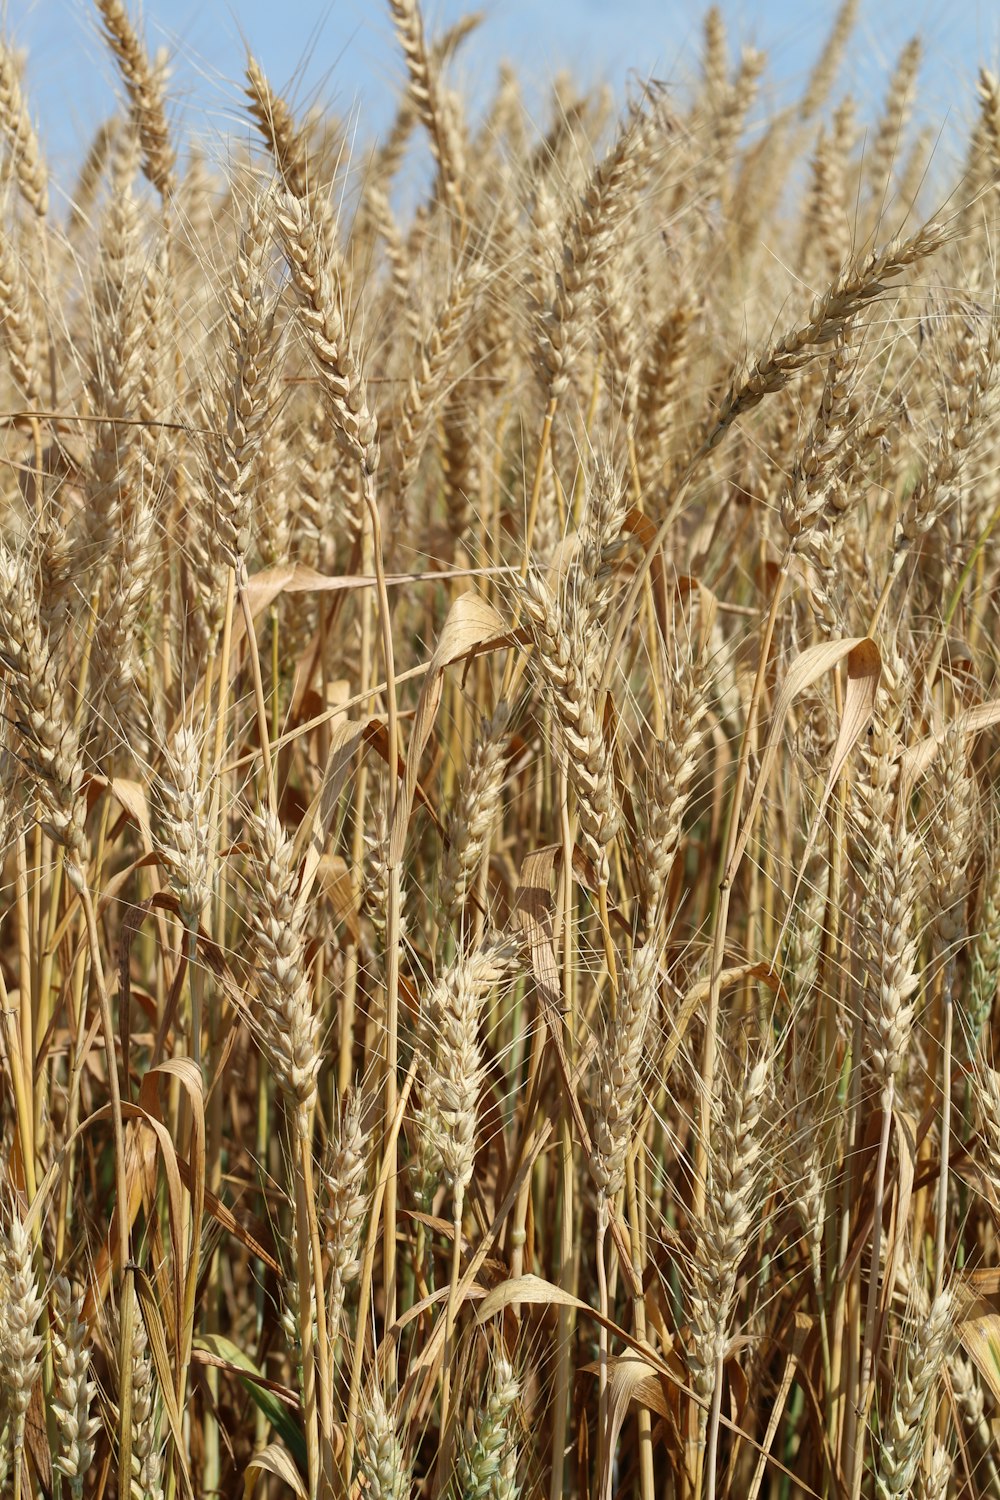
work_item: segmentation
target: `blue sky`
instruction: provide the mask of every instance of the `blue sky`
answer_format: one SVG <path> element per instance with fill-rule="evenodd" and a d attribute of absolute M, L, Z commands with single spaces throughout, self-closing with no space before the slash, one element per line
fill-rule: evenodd
<path fill-rule="evenodd" d="M 176 58 L 173 88 L 179 116 L 189 130 L 218 137 L 229 134 L 236 120 L 244 37 L 256 51 L 273 84 L 303 104 L 318 101 L 376 126 L 385 121 L 403 69 L 384 3 L 376 0 L 146 0 L 142 13 L 148 46 L 167 45 Z M 458 74 L 474 100 L 486 100 L 501 56 L 513 59 L 539 95 L 558 68 L 568 67 L 586 80 L 608 79 L 620 89 L 629 69 L 667 79 L 681 77 L 696 64 L 700 39 L 700 7 L 680 0 L 479 0 L 487 20 L 463 52 Z M 1000 44 L 1000 0 L 865 0 L 851 55 L 839 82 L 864 102 L 878 98 L 886 70 L 908 37 L 919 31 L 926 46 L 921 93 L 921 114 L 932 123 L 945 122 L 945 140 L 971 115 L 976 65 L 983 60 L 997 67 Z M 94 128 L 114 104 L 115 76 L 86 0 L 6 0 L 7 32 L 29 52 L 28 93 L 58 177 L 78 161 Z M 723 4 L 734 49 L 748 41 L 768 52 L 770 81 L 781 92 L 801 86 L 836 8 L 831 0 L 731 0 Z M 425 9 L 432 31 L 446 25 L 470 7 L 459 0 L 426 0 Z"/>

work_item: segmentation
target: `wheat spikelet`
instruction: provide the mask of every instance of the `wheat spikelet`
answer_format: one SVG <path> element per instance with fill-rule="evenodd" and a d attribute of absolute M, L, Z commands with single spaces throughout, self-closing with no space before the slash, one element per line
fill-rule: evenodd
<path fill-rule="evenodd" d="M 705 12 L 702 23 L 701 96 L 700 101 L 702 108 L 713 109 L 717 101 L 726 89 L 728 74 L 728 41 L 723 13 L 717 5 L 712 5 Z"/>
<path fill-rule="evenodd" d="M 871 149 L 867 156 L 867 173 L 871 187 L 871 195 L 878 211 L 882 210 L 884 197 L 891 181 L 893 165 L 911 113 L 916 91 L 917 77 L 922 55 L 922 46 L 919 37 L 914 37 L 905 45 L 890 79 L 883 116 L 876 129 Z"/>
<path fill-rule="evenodd" d="M 972 196 L 983 187 L 982 157 L 986 157 L 994 177 L 1000 165 L 1000 81 L 992 71 L 982 67 L 979 72 L 977 90 L 980 103 L 980 114 L 973 143 L 973 165 L 977 170 L 968 174 L 973 179 L 969 186 L 972 190 Z"/>
<path fill-rule="evenodd" d="M 706 204 L 717 196 L 724 214 L 730 211 L 734 191 L 729 178 L 730 167 L 757 90 L 757 85 L 766 61 L 764 54 L 755 48 L 745 47 L 741 54 L 739 69 L 731 85 L 725 86 L 715 101 L 707 126 L 711 146 L 709 156 L 703 164 L 698 188 L 699 198 Z"/>
<path fill-rule="evenodd" d="M 598 455 L 589 478 L 579 536 L 579 545 L 573 586 L 586 630 L 605 628 L 612 603 L 615 565 L 625 550 L 627 538 L 623 533 L 627 512 L 627 502 L 624 480 L 608 455 Z"/>
<path fill-rule="evenodd" d="M 105 169 L 114 147 L 120 123 L 118 117 L 111 117 L 100 124 L 95 132 L 78 173 L 75 186 L 70 197 L 68 226 L 71 233 L 79 234 L 90 221 L 92 211 L 98 195 Z"/>
<path fill-rule="evenodd" d="M 446 400 L 441 422 L 440 462 L 445 485 L 445 501 L 454 540 L 456 554 L 460 553 L 478 510 L 479 498 L 479 476 L 475 468 L 480 434 L 474 421 L 472 381 L 462 380 Z"/>
<path fill-rule="evenodd" d="M 413 478 L 419 465 L 433 419 L 435 403 L 440 400 L 443 386 L 468 321 L 474 297 L 483 280 L 482 270 L 473 263 L 462 266 L 452 279 L 447 295 L 439 310 L 427 339 L 421 345 L 415 366 L 411 373 L 396 429 L 397 461 L 400 488 L 405 492 Z"/>
<path fill-rule="evenodd" d="M 945 229 L 932 222 L 923 226 L 907 240 L 894 240 L 848 267 L 813 304 L 807 320 L 775 341 L 729 387 L 712 426 L 709 441 L 716 444 L 732 421 L 757 405 L 767 395 L 781 390 L 793 374 L 804 368 L 820 349 L 834 341 L 851 319 L 885 291 L 888 283 L 939 249 L 946 239 Z"/>
<path fill-rule="evenodd" d="M 335 441 L 331 418 L 321 395 L 311 406 L 305 423 L 299 430 L 299 443 L 296 458 L 298 518 L 301 540 L 310 539 L 322 564 L 328 563 L 324 554 L 331 545 L 335 514 L 346 530 L 348 544 L 354 544 L 361 529 L 361 516 L 356 507 L 345 505 L 344 490 L 349 488 L 351 476 L 342 452 Z"/>
<path fill-rule="evenodd" d="M 267 408 L 267 419 L 260 424 L 259 443 L 255 458 L 255 550 L 260 563 L 266 570 L 289 562 L 292 525 L 292 499 L 289 489 L 289 438 L 282 417 L 282 409 Z"/>
<path fill-rule="evenodd" d="M 690 347 L 691 337 L 698 309 L 694 299 L 683 298 L 657 323 L 639 374 L 636 422 L 636 444 L 640 474 L 644 490 L 661 477 L 667 454 L 667 442 Z"/>
<path fill-rule="evenodd" d="M 227 586 L 226 573 L 219 565 L 219 545 L 217 536 L 215 499 L 217 491 L 215 454 L 204 446 L 196 466 L 188 475 L 187 501 L 184 517 L 187 524 L 182 577 L 185 636 L 185 654 L 214 656 L 224 624 Z"/>
<path fill-rule="evenodd" d="M 973 1362 L 965 1357 L 960 1351 L 952 1349 L 947 1353 L 945 1362 L 950 1388 L 963 1424 L 973 1446 L 977 1471 L 985 1494 L 996 1495 L 1000 1490 L 1000 1477 L 993 1454 L 993 1441 L 990 1425 L 986 1418 L 984 1393 Z"/>
<path fill-rule="evenodd" d="M 835 349 L 830 359 L 817 414 L 807 438 L 796 458 L 788 488 L 783 490 L 780 505 L 780 520 L 793 548 L 800 546 L 803 531 L 809 530 L 826 505 L 833 465 L 841 447 L 850 399 L 855 381 L 859 351 L 857 333 L 849 323 L 838 336 Z"/>
<path fill-rule="evenodd" d="M 960 726 L 951 725 L 946 733 L 933 767 L 932 790 L 936 805 L 928 830 L 927 849 L 932 900 L 935 911 L 935 936 L 940 946 L 947 947 L 956 943 L 967 935 L 968 924 L 965 910 L 968 894 L 968 866 L 973 854 L 973 834 L 975 819 L 975 786 L 969 769 L 965 737 Z"/>
<path fill-rule="evenodd" d="M 627 439 L 634 436 L 635 420 L 638 403 L 638 318 L 631 294 L 627 267 L 620 256 L 613 258 L 599 275 L 596 282 L 595 295 L 598 328 L 605 359 L 605 376 L 611 407 L 619 414 Z"/>
<path fill-rule="evenodd" d="M 993 1068 L 981 1063 L 972 1070 L 972 1086 L 987 1177 L 997 1196 L 997 1202 L 1000 1207 L 1000 1074 Z"/>
<path fill-rule="evenodd" d="M 953 1470 L 953 1462 L 946 1446 L 940 1443 L 935 1443 L 931 1457 L 925 1468 L 920 1473 L 918 1491 L 919 1500 L 945 1500 Z"/>
<path fill-rule="evenodd" d="M 298 1233 L 296 1217 L 293 1213 L 289 1225 L 287 1247 L 282 1256 L 283 1263 L 280 1293 L 280 1310 L 278 1319 L 290 1350 L 294 1351 L 297 1360 L 301 1362 L 303 1302 L 298 1275 Z M 316 1307 L 315 1286 L 309 1285 L 309 1306 L 312 1325 L 312 1337 L 315 1338 L 316 1320 Z"/>
<path fill-rule="evenodd" d="M 515 328 L 505 310 L 515 302 L 519 294 L 524 251 L 520 204 L 517 195 L 517 178 L 505 162 L 498 169 L 500 182 L 496 195 L 480 215 L 486 225 L 477 238 L 475 252 L 477 262 L 489 268 L 483 279 L 483 293 L 475 302 L 470 323 L 471 370 L 467 382 L 470 409 L 474 396 L 478 405 L 484 395 L 500 396 L 517 364 L 518 342 Z"/>
<path fill-rule="evenodd" d="M 562 261 L 553 298 L 538 329 L 539 355 L 550 398 L 557 397 L 567 388 L 570 369 L 579 352 L 598 275 L 607 265 L 616 235 L 634 206 L 658 131 L 652 117 L 638 109 L 627 118 L 608 153 L 597 166 L 563 234 Z"/>
<path fill-rule="evenodd" d="M 157 516 L 150 495 L 141 487 L 111 559 L 117 585 L 99 616 L 94 643 L 95 677 L 94 700 L 105 705 L 106 729 L 115 729 L 137 749 L 144 735 L 145 716 L 139 706 L 147 684 L 141 637 L 142 615 L 149 602 L 149 595 L 157 560 Z"/>
<path fill-rule="evenodd" d="M 1000 870 L 995 849 L 991 844 L 988 851 L 986 873 L 981 885 L 980 902 L 970 960 L 969 995 L 966 1013 L 967 1041 L 970 1054 L 975 1053 L 991 1015 L 1000 978 Z"/>
<path fill-rule="evenodd" d="M 381 803 L 376 808 L 371 827 L 365 834 L 363 904 L 380 943 L 384 942 L 388 907 L 388 887 L 389 883 L 388 860 L 389 830 L 386 809 Z M 401 917 L 405 927 L 405 917 Z"/>
<path fill-rule="evenodd" d="M 404 311 L 409 324 L 413 321 L 412 273 L 413 266 L 387 194 L 379 187 L 373 184 L 368 187 L 366 195 L 366 205 L 373 222 L 373 235 L 377 235 L 388 266 L 391 286 L 400 306 Z"/>
<path fill-rule="evenodd" d="M 900 1073 L 909 1049 L 914 1013 L 913 997 L 918 987 L 917 954 L 918 936 L 915 930 L 915 909 L 919 892 L 920 851 L 916 836 L 909 829 L 883 821 L 876 827 L 873 859 L 877 883 L 873 901 L 877 935 L 870 961 L 871 982 L 875 991 L 874 1004 L 868 1015 L 870 1062 L 882 1090 Z"/>
<path fill-rule="evenodd" d="M 955 371 L 957 394 L 955 419 L 940 436 L 923 475 L 914 488 L 895 530 L 896 566 L 900 565 L 907 549 L 935 525 L 952 499 L 966 462 L 969 448 L 981 433 L 982 428 L 992 411 L 1000 345 L 1000 319 L 994 309 L 990 315 L 988 331 L 984 340 L 968 339 Z"/>
<path fill-rule="evenodd" d="M 680 659 L 672 670 L 669 686 L 667 735 L 661 740 L 655 740 L 645 756 L 646 778 L 643 801 L 644 818 L 636 845 L 636 856 L 644 893 L 645 922 L 648 931 L 653 927 L 679 843 L 703 735 L 703 720 L 707 709 L 708 663 Z"/>
<path fill-rule="evenodd" d="M 857 132 L 854 100 L 849 96 L 838 105 L 829 128 L 821 130 L 812 162 L 809 207 L 803 230 L 802 260 L 809 263 L 817 248 L 822 252 L 823 269 L 826 276 L 834 276 L 851 255 L 851 210 L 848 174 Z"/>
<path fill-rule="evenodd" d="M 117 142 L 112 168 L 112 191 L 101 221 L 99 272 L 93 294 L 94 329 L 87 385 L 94 411 L 99 419 L 94 425 L 87 472 L 87 511 L 89 538 L 95 555 L 102 560 L 109 550 L 118 546 L 141 484 L 141 429 L 135 422 L 139 410 L 143 341 L 140 261 L 141 213 L 132 188 L 138 159 L 136 138 L 124 132 Z"/>
<path fill-rule="evenodd" d="M 169 305 L 168 290 L 171 276 L 168 238 L 161 234 L 155 243 L 152 255 L 142 280 L 142 311 L 141 328 L 143 345 L 136 410 L 141 421 L 139 442 L 142 468 L 142 488 L 149 496 L 158 498 L 165 486 L 164 462 L 170 441 L 169 426 L 163 419 L 170 409 L 170 398 L 166 376 Z"/>

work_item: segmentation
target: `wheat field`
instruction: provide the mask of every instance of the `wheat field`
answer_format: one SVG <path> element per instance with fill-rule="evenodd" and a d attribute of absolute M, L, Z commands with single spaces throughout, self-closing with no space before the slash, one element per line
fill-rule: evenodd
<path fill-rule="evenodd" d="M 292 107 L 256 57 L 233 58 L 241 96 L 223 153 L 178 128 L 168 69 L 121 0 L 94 0 L 121 87 L 71 182 L 50 181 L 28 59 L 0 42 L 0 412 L 0 1494 L 26 1497 L 349 1497 L 353 1500 L 1000 1498 L 1000 1015 L 1000 620 L 997 241 L 1000 228 L 1000 82 L 983 69 L 958 153 L 920 124 L 920 41 L 904 48 L 879 99 L 852 101 L 838 80 L 858 16 L 846 0 L 796 101 L 775 106 L 764 55 L 733 48 L 718 9 L 705 15 L 700 64 L 685 81 L 640 81 L 620 100 L 558 77 L 540 114 L 505 64 L 485 105 L 461 94 L 461 46 L 481 17 L 431 36 L 416 0 L 386 0 L 406 80 L 389 130 Z"/>

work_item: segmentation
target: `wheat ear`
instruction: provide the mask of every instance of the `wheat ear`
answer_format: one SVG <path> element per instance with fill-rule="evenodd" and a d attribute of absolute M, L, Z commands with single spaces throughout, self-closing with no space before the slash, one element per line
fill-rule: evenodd
<path fill-rule="evenodd" d="M 82 1293 L 74 1295 L 65 1277 L 59 1277 L 54 1286 L 56 1316 L 52 1332 L 55 1385 L 53 1409 L 59 1433 L 59 1451 L 52 1465 L 68 1479 L 74 1500 L 81 1500 L 88 1471 L 93 1460 L 95 1449 L 93 1440 L 101 1425 L 100 1418 L 90 1415 L 96 1387 L 90 1373 L 91 1352 L 87 1345 L 88 1329 L 82 1318 L 84 1298 Z"/>
<path fill-rule="evenodd" d="M 429 136 L 439 172 L 442 192 L 461 233 L 466 213 L 462 184 L 465 173 L 464 152 L 453 103 L 443 86 L 438 58 L 429 51 L 425 39 L 419 0 L 389 0 L 389 5 L 408 69 L 410 95 L 419 118 Z"/>
<path fill-rule="evenodd" d="M 455 1466 L 456 1493 L 464 1500 L 499 1500 L 510 1495 L 510 1458 L 516 1459 L 516 1451 L 510 1430 L 510 1417 L 520 1397 L 520 1384 L 509 1361 L 502 1356 L 496 1363 L 492 1372 L 489 1394 L 476 1416 L 473 1441 L 461 1450 Z"/>
<path fill-rule="evenodd" d="M 131 116 L 142 147 L 144 173 L 165 201 L 170 197 L 175 187 L 175 155 L 170 143 L 161 75 L 153 66 L 121 0 L 94 0 L 104 25 L 106 40 L 117 61 L 128 96 Z"/>
<path fill-rule="evenodd" d="M 948 1350 L 953 1328 L 953 1299 L 949 1289 L 936 1297 L 925 1317 L 918 1319 L 903 1342 L 902 1362 L 893 1389 L 892 1403 L 879 1453 L 875 1486 L 876 1500 L 888 1500 L 911 1495 L 923 1449 L 924 1430 L 935 1386 Z"/>
<path fill-rule="evenodd" d="M 156 1386 L 144 1319 L 140 1317 L 134 1321 L 131 1344 L 132 1480 L 143 1500 L 163 1500 L 162 1459 L 156 1409 Z"/>
<path fill-rule="evenodd" d="M 853 317 L 884 292 L 888 283 L 941 247 L 947 237 L 945 229 L 931 221 L 906 240 L 894 240 L 848 267 L 813 304 L 808 319 L 770 345 L 729 388 L 712 429 L 711 442 L 717 442 L 732 421 L 758 404 L 766 395 L 779 390 L 816 355 L 817 350 L 834 341 Z"/>
<path fill-rule="evenodd" d="M 6 41 L 0 40 L 0 135 L 5 139 L 13 161 L 15 174 L 23 199 L 40 219 L 44 219 L 48 209 L 48 175 L 43 155 L 22 92 L 18 70 L 12 50 Z"/>
<path fill-rule="evenodd" d="M 11 1440 L 14 1459 L 14 1498 L 19 1500 L 23 1469 L 25 1422 L 34 1384 L 41 1367 L 42 1340 L 37 1331 L 43 1305 L 37 1289 L 31 1240 L 16 1211 L 11 1211 L 9 1226 L 0 1235 L 0 1306 L 3 1316 L 0 1337 L 0 1365 L 3 1371 L 5 1403 L 11 1422 Z"/>
<path fill-rule="evenodd" d="M 897 795 L 898 768 L 892 762 L 892 736 L 885 724 L 876 721 L 868 753 L 870 780 L 868 789 L 869 811 L 866 828 L 870 868 L 874 875 L 873 912 L 876 934 L 868 957 L 874 1001 L 868 1012 L 868 1059 L 880 1092 L 882 1119 L 874 1189 L 871 1261 L 859 1384 L 859 1429 L 856 1435 L 851 1482 L 852 1500 L 858 1500 L 863 1476 L 867 1419 L 875 1387 L 878 1289 L 881 1277 L 881 1240 L 884 1191 L 896 1082 L 909 1050 L 914 1014 L 913 997 L 918 986 L 915 908 L 918 892 L 919 845 L 913 833 L 906 828 Z"/>
<path fill-rule="evenodd" d="M 340 1103 L 323 1171 L 323 1183 L 325 1192 L 322 1224 L 327 1252 L 332 1266 L 332 1289 L 330 1299 L 330 1339 L 332 1344 L 338 1334 L 347 1283 L 355 1279 L 360 1270 L 359 1252 L 361 1236 L 369 1206 L 366 1179 L 370 1141 L 362 1126 L 362 1102 L 358 1092 L 353 1092 Z"/>
<path fill-rule="evenodd" d="M 84 768 L 78 733 L 61 689 L 50 646 L 42 631 L 34 585 L 29 575 L 27 559 L 0 545 L 0 659 L 7 668 L 9 687 L 18 707 L 18 733 L 24 762 L 32 777 L 39 801 L 43 828 L 72 856 L 82 858 L 86 849 Z"/>
<path fill-rule="evenodd" d="M 220 558 L 236 571 L 238 583 L 243 581 L 249 548 L 252 512 L 263 433 L 272 416 L 270 408 L 275 362 L 274 305 L 268 291 L 267 252 L 271 236 L 270 199 L 256 197 L 248 205 L 228 289 L 225 308 L 228 333 L 225 358 L 227 381 L 225 404 L 218 417 L 219 444 L 217 462 L 212 475 L 216 540 Z"/>
<path fill-rule="evenodd" d="M 6 350 L 13 378 L 28 407 L 41 406 L 41 381 L 37 333 L 28 285 L 11 237 L 5 233 L 0 238 L 0 307 L 4 311 L 0 323 L 0 342 Z"/>
<path fill-rule="evenodd" d="M 268 811 L 254 818 L 251 828 L 256 889 L 251 920 L 257 951 L 257 999 L 255 1011 L 268 1064 L 291 1108 L 297 1135 L 305 1137 L 316 1098 L 316 1084 L 321 1062 L 319 1043 L 319 1019 L 314 1010 L 306 964 L 305 943 L 306 912 L 298 896 L 299 873 L 293 846 L 276 815 Z"/>
<path fill-rule="evenodd" d="M 363 1440 L 358 1452 L 358 1464 L 371 1500 L 408 1500 L 410 1489 L 409 1469 L 396 1431 L 393 1413 L 387 1407 L 382 1391 L 376 1386 L 362 1398 L 361 1413 Z"/>
<path fill-rule="evenodd" d="M 995 845 L 991 840 L 981 888 L 974 940 L 971 948 L 968 994 L 965 1022 L 967 1030 L 967 1048 L 970 1056 L 975 1056 L 992 1013 L 1000 975 L 1000 862 Z"/>
<path fill-rule="evenodd" d="M 735 1300 L 737 1274 L 755 1219 L 760 1193 L 765 1114 L 771 1088 L 772 1064 L 766 1053 L 735 1082 L 726 1077 L 716 1107 L 711 1136 L 704 1216 L 697 1225 L 691 1296 L 692 1340 L 687 1360 L 698 1394 L 711 1400 L 711 1412 L 700 1412 L 699 1425 L 701 1442 L 707 1434 L 707 1456 L 705 1460 L 709 1497 L 714 1493 L 719 1422 L 721 1414 L 723 1364 Z"/>
<path fill-rule="evenodd" d="M 284 99 L 273 91 L 257 59 L 250 55 L 246 68 L 247 90 L 250 112 L 273 156 L 282 180 L 289 191 L 296 197 L 307 198 L 311 189 L 307 140 L 305 133 L 296 126 L 292 113 Z"/>
<path fill-rule="evenodd" d="M 532 569 L 524 580 L 520 596 L 525 620 L 537 651 L 546 698 L 558 723 L 570 780 L 576 799 L 585 850 L 597 867 L 599 881 L 606 881 L 607 849 L 618 829 L 619 813 L 611 756 L 597 712 L 597 697 L 593 684 L 597 675 L 593 661 L 595 639 L 587 637 L 580 621 L 578 604 L 571 599 L 556 599 L 545 580 Z"/>
<path fill-rule="evenodd" d="M 279 203 L 276 215 L 300 308 L 300 316 L 334 416 L 336 436 L 348 454 L 357 461 L 365 475 L 374 475 L 379 459 L 378 422 L 369 407 L 361 364 L 348 336 L 343 307 L 339 260 L 329 224 L 315 217 L 307 202 L 287 192 Z"/>
<path fill-rule="evenodd" d="M 508 755 L 509 707 L 501 702 L 490 721 L 484 724 L 469 761 L 462 774 L 457 798 L 449 819 L 447 843 L 440 897 L 443 921 L 446 927 L 460 927 L 471 885 L 482 860 L 487 841 L 498 814 L 501 800 Z"/>
<path fill-rule="evenodd" d="M 810 120 L 819 112 L 827 98 L 839 68 L 849 39 L 857 18 L 860 0 L 842 0 L 835 16 L 833 24 L 808 81 L 805 91 L 798 107 L 799 119 L 804 122 Z"/>

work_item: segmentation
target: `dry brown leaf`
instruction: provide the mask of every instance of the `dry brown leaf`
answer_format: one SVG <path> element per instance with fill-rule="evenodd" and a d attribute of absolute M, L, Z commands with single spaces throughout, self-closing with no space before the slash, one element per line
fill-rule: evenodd
<path fill-rule="evenodd" d="M 944 730 L 923 739 L 913 746 L 904 751 L 900 759 L 900 797 L 905 800 L 911 796 L 917 782 L 933 763 L 939 749 L 952 725 L 948 725 Z M 953 722 L 964 735 L 977 733 L 1000 723 L 1000 700 L 992 700 L 965 711 Z"/>
<path fill-rule="evenodd" d="M 252 612 L 255 617 L 267 609 L 281 594 L 349 592 L 376 588 L 377 580 L 375 574 L 325 574 L 303 564 L 284 564 L 252 574 L 246 583 Z M 425 582 L 435 586 L 456 580 L 495 576 L 507 571 L 501 567 L 486 567 L 390 574 L 385 576 L 386 587 L 399 587 Z"/>
<path fill-rule="evenodd" d="M 599 1493 L 607 1500 L 611 1500 L 614 1474 L 614 1462 L 619 1435 L 632 1401 L 637 1398 L 642 1387 L 655 1382 L 658 1390 L 657 1367 L 638 1354 L 632 1353 L 608 1360 L 608 1430 L 602 1448 L 602 1472 L 599 1482 Z"/>
<path fill-rule="evenodd" d="M 958 1335 L 962 1346 L 976 1367 L 996 1402 L 1000 1404 L 1000 1313 L 990 1309 L 982 1308 L 972 1315 L 965 1317 L 957 1326 Z"/>
<path fill-rule="evenodd" d="M 153 842 L 148 802 L 145 789 L 139 782 L 128 778 L 114 777 L 109 784 L 112 793 L 125 811 L 139 827 L 142 837 L 143 847 L 147 854 L 153 849 Z"/>
<path fill-rule="evenodd" d="M 401 860 L 422 757 L 435 722 L 443 690 L 443 674 L 446 667 L 458 661 L 469 658 L 491 645 L 498 645 L 506 639 L 506 624 L 488 602 L 473 590 L 456 599 L 447 616 L 425 677 L 410 738 L 404 782 L 396 803 L 389 843 L 388 860 L 390 867 L 397 865 Z"/>
<path fill-rule="evenodd" d="M 185 1494 L 193 1500 L 193 1492 L 182 1431 L 181 1416 L 177 1401 L 166 1341 L 155 1294 L 147 1276 L 139 1267 L 132 1267 L 131 1271 L 147 1334 L 149 1350 L 156 1373 L 162 1402 L 170 1426 L 175 1454 L 178 1460 Z"/>
<path fill-rule="evenodd" d="M 535 1305 L 549 1305 L 570 1307 L 599 1317 L 589 1305 L 573 1294 L 531 1273 L 508 1280 L 489 1292 L 477 1314 L 477 1321 L 484 1322 L 510 1306 L 520 1303 Z"/>
<path fill-rule="evenodd" d="M 731 881 L 741 861 L 777 755 L 785 720 L 795 698 L 848 657 L 848 682 L 842 719 L 817 819 L 820 815 L 848 754 L 870 719 L 881 668 L 881 658 L 876 644 L 868 636 L 821 643 L 802 652 L 791 664 L 780 689 L 770 720 L 756 783 L 726 875 L 726 880 Z"/>
<path fill-rule="evenodd" d="M 324 853 L 320 858 L 318 876 L 324 892 L 333 910 L 337 921 L 345 925 L 350 941 L 357 943 L 360 939 L 360 929 L 358 921 L 358 904 L 351 872 L 343 856 Z"/>
<path fill-rule="evenodd" d="M 672 1033 L 660 1061 L 660 1075 L 665 1077 L 684 1039 L 691 1021 L 699 1006 L 709 996 L 711 989 L 711 979 L 702 979 L 689 989 L 683 1000 L 676 1016 L 672 1018 Z M 747 979 L 753 979 L 765 984 L 776 996 L 784 993 L 781 982 L 772 966 L 760 962 L 742 964 L 723 969 L 719 979 L 720 990 L 724 990 Z"/>
<path fill-rule="evenodd" d="M 254 1454 L 247 1467 L 244 1478 L 244 1500 L 250 1500 L 254 1493 L 258 1479 L 262 1473 L 268 1473 L 283 1481 L 303 1500 L 308 1500 L 308 1491 L 290 1455 L 281 1444 L 274 1442 Z"/>

